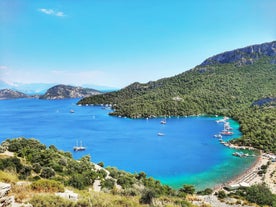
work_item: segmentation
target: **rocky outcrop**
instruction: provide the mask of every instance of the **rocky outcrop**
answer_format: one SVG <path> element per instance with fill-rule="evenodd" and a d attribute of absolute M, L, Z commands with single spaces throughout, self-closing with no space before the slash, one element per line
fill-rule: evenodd
<path fill-rule="evenodd" d="M 0 91 L 0 100 L 3 99 L 8 99 L 23 98 L 28 98 L 29 96 L 21 92 L 12 90 L 10 89 L 3 89 L 1 90 Z"/>
<path fill-rule="evenodd" d="M 11 206 L 14 201 L 13 197 L 9 196 L 8 197 L 8 193 L 11 189 L 11 185 L 6 183 L 0 183 L 0 205 L 1 207 L 4 206 L 2 207 L 7 206 Z"/>
<path fill-rule="evenodd" d="M 222 53 L 209 58 L 204 61 L 200 66 L 204 66 L 218 64 L 235 63 L 238 65 L 245 65 L 252 64 L 262 57 L 266 56 L 271 57 L 275 57 L 271 62 L 271 64 L 275 64 L 276 61 L 276 41 L 273 41 L 273 42 L 254 45 L 239 49 Z"/>
<path fill-rule="evenodd" d="M 97 91 L 97 90 L 79 87 L 77 87 L 66 85 L 57 85 L 53 87 L 47 90 L 47 91 L 44 95 L 40 96 L 40 99 L 49 99 L 53 100 L 56 99 L 75 98 L 82 98 L 91 96 L 99 94 L 101 94 L 101 92 Z"/>

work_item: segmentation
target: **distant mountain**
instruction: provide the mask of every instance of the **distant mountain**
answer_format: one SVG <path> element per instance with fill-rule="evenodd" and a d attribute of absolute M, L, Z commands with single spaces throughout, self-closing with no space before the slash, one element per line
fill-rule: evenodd
<path fill-rule="evenodd" d="M 9 89 L 3 89 L 1 90 L 0 91 L 0 100 L 3 99 L 8 99 L 23 98 L 28 98 L 29 96 L 21 92 L 16 91 Z"/>
<path fill-rule="evenodd" d="M 47 83 L 19 83 L 15 82 L 11 84 L 4 82 L 6 81 L 0 80 L 0 89 L 4 89 L 8 88 L 17 91 L 19 91 L 26 94 L 31 95 L 43 94 L 50 88 L 57 84 Z"/>
<path fill-rule="evenodd" d="M 271 61 L 272 64 L 276 64 L 276 41 L 273 41 L 273 42 L 254 45 L 239 49 L 222 53 L 209 58 L 204 61 L 200 66 L 214 65 L 217 64 L 233 63 L 236 65 L 245 65 L 252 64 L 261 58 L 265 56 L 274 58 Z"/>
<path fill-rule="evenodd" d="M 84 88 L 80 87 L 76 87 L 68 85 L 56 85 L 47 90 L 45 94 L 41 96 L 40 95 L 40 99 L 56 99 L 75 98 L 82 98 L 91 96 L 101 94 L 101 92 L 94 89 Z"/>
<path fill-rule="evenodd" d="M 165 78 L 143 84 L 136 82 L 118 91 L 113 92 L 86 98 L 80 100 L 78 104 L 113 104 L 113 110 L 110 115 L 123 116 L 134 118 L 158 116 L 182 116 L 199 114 L 222 115 L 231 116 L 240 122 L 243 138 L 238 143 L 253 146 L 257 148 L 276 153 L 276 109 L 270 99 L 265 99 L 268 97 L 276 97 L 276 41 L 268 43 L 259 44 L 219 54 L 207 59 L 201 64 L 190 70 L 170 78 Z M 260 107 L 264 103 L 273 107 Z"/>

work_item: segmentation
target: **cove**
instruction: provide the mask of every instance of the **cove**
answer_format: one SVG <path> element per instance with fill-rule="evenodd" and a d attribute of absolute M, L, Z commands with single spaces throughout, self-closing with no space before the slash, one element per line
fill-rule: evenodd
<path fill-rule="evenodd" d="M 255 161 L 255 157 L 242 158 L 231 156 L 234 151 L 222 145 L 214 135 L 223 130 L 223 124 L 216 123 L 217 117 L 175 117 L 167 119 L 165 124 L 160 124 L 162 118 L 146 119 L 132 119 L 109 116 L 110 110 L 99 106 L 76 106 L 77 99 L 53 100 L 25 99 L 16 99 L 14 100 L 0 100 L 0 141 L 21 136 L 28 138 L 36 138 L 48 146 L 53 144 L 59 149 L 72 152 L 74 158 L 78 159 L 87 154 L 91 156 L 93 162 L 97 163 L 103 161 L 106 166 L 115 166 L 119 169 L 134 173 L 143 171 L 147 174 L 174 188 L 178 188 L 185 184 L 193 184 L 198 189 L 215 186 L 220 183 L 226 182 L 244 171 Z M 230 124 L 233 129 L 234 134 L 226 139 L 232 139 L 241 136 L 238 123 L 230 119 Z M 86 151 L 74 152 L 73 148 L 78 140 L 86 147 Z M 165 136 L 156 136 L 162 132 Z"/>

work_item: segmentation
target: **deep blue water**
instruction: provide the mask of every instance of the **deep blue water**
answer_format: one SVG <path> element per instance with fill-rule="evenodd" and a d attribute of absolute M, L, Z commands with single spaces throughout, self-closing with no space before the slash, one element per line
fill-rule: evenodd
<path fill-rule="evenodd" d="M 184 183 L 194 184 L 198 189 L 208 187 L 212 187 L 218 183 L 225 182 L 243 171 L 254 161 L 254 158 L 239 158 L 232 156 L 233 150 L 225 147 L 213 136 L 223 129 L 223 124 L 219 124 L 214 121 L 220 118 L 210 117 L 193 117 L 169 118 L 166 125 L 159 124 L 162 118 L 148 119 L 133 119 L 114 117 L 108 115 L 109 110 L 104 109 L 99 106 L 83 106 L 81 107 L 76 105 L 77 99 L 55 100 L 21 99 L 14 100 L 0 100 L 0 141 L 10 138 L 20 137 L 35 138 L 48 146 L 52 144 L 62 150 L 72 152 L 73 157 L 77 159 L 88 154 L 91 156 L 93 162 L 98 162 L 103 161 L 106 166 L 115 166 L 120 169 L 131 172 L 137 172 L 144 171 L 148 175 L 160 180 L 164 183 L 174 187 L 181 187 Z M 74 152 L 72 147 L 81 140 L 87 151 L 79 152 Z M 234 129 L 234 136 L 227 137 L 229 139 L 241 136 L 236 122 L 231 119 L 231 125 Z M 160 132 L 164 133 L 166 136 L 156 136 Z M 70 113 L 71 108 L 76 113 Z"/>

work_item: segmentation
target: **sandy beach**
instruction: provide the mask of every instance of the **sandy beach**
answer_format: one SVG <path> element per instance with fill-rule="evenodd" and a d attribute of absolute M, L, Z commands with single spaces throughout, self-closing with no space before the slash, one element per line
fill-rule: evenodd
<path fill-rule="evenodd" d="M 214 188 L 215 192 L 223 188 L 224 187 L 230 187 L 234 188 L 239 186 L 243 186 L 245 187 L 250 186 L 255 184 L 266 183 L 266 184 L 270 189 L 273 193 L 276 193 L 276 162 L 272 162 L 271 156 L 272 157 L 276 155 L 271 155 L 264 153 L 260 152 L 260 154 L 256 160 L 251 166 L 251 167 L 241 174 L 228 182 Z M 258 173 L 262 165 L 267 165 L 269 161 L 269 163 L 270 163 L 265 174 L 261 176 Z"/>

